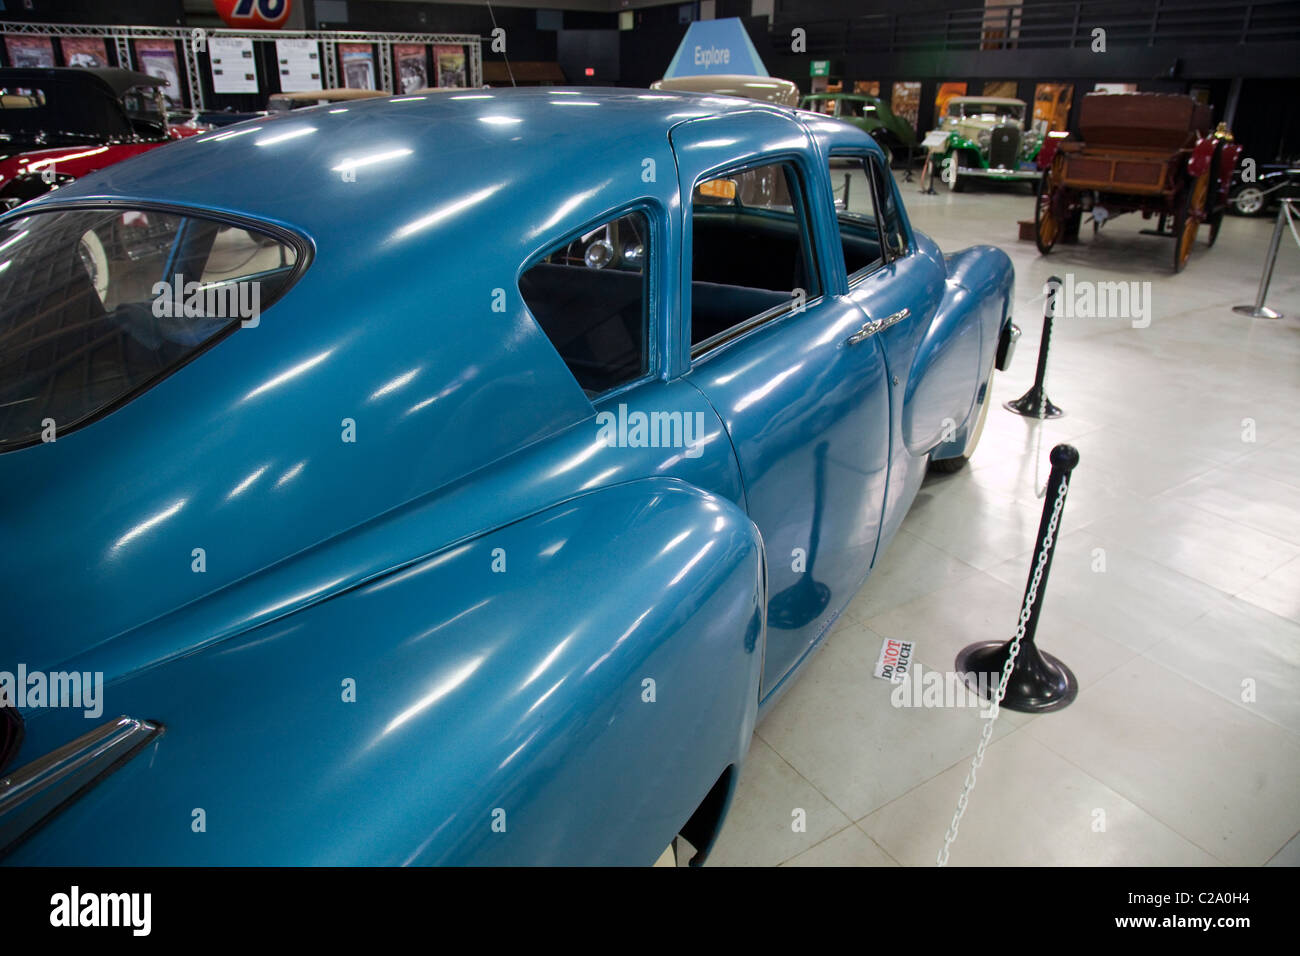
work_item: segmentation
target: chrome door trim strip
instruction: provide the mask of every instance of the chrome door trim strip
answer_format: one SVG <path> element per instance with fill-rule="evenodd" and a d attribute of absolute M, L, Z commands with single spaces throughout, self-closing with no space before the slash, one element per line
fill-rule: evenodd
<path fill-rule="evenodd" d="M 82 792 L 116 769 L 163 730 L 161 724 L 122 715 L 104 724 L 0 778 L 0 854 L 4 853 L 17 841 Z"/>

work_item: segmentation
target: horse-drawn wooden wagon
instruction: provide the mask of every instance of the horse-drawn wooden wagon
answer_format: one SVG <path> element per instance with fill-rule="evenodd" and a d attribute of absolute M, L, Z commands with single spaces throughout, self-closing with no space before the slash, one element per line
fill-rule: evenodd
<path fill-rule="evenodd" d="M 1047 255 L 1060 238 L 1077 236 L 1082 213 L 1090 212 L 1095 231 L 1108 219 L 1126 212 L 1141 212 L 1144 218 L 1159 217 L 1154 234 L 1174 239 L 1174 272 L 1185 267 L 1201 223 L 1208 223 L 1210 246 L 1215 241 L 1226 206 L 1233 172 L 1242 148 L 1222 132 L 1210 134 L 1210 108 L 1185 95 L 1146 93 L 1089 93 L 1080 108 L 1079 141 L 1050 135 L 1037 160 L 1043 172 L 1035 212 L 1035 237 L 1040 252 Z"/>

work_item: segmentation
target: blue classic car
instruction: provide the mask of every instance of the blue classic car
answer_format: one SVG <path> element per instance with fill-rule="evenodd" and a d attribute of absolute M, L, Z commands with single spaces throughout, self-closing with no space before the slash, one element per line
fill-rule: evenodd
<path fill-rule="evenodd" d="M 988 403 L 990 374 L 1010 359 L 1013 269 L 1003 252 L 983 246 L 947 256 L 910 225 L 878 145 L 854 126 L 785 107 L 666 91 L 524 89 L 381 99 L 301 111 L 209 132 L 85 178 L 0 218 L 0 488 L 3 498 L 0 762 L 0 850 L 20 864 L 647 864 L 680 834 L 704 856 L 721 826 L 757 720 L 789 684 L 894 536 L 929 464 L 953 468 L 972 453 Z"/>

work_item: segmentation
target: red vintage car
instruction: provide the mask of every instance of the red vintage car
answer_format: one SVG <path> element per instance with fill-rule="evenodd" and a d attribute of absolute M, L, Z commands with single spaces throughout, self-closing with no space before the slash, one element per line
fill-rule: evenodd
<path fill-rule="evenodd" d="M 165 81 L 147 74 L 122 69 L 40 68 L 0 70 L 0 208 L 15 205 L 87 174 L 203 130 L 199 126 L 168 126 L 161 89 Z"/>

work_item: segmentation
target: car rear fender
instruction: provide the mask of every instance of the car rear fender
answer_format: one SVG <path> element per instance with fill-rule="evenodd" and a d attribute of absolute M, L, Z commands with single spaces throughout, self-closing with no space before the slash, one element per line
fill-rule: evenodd
<path fill-rule="evenodd" d="M 597 490 L 455 546 L 402 569 L 196 653 L 129 675 L 106 688 L 104 721 L 120 713 L 163 723 L 163 735 L 19 846 L 10 859 L 15 863 L 216 864 L 651 864 L 748 748 L 756 715 L 764 638 L 765 572 L 760 533 L 737 505 L 677 480 L 656 477 Z M 201 809 L 205 830 L 193 829 Z"/>
<path fill-rule="evenodd" d="M 902 421 L 904 443 L 911 454 L 922 455 L 932 451 L 937 459 L 960 454 L 965 445 L 965 437 L 989 379 L 1002 326 L 1010 321 L 1014 274 L 1008 255 L 993 246 L 975 246 L 945 258 L 948 274 L 941 303 L 917 348 L 908 382 Z"/>

